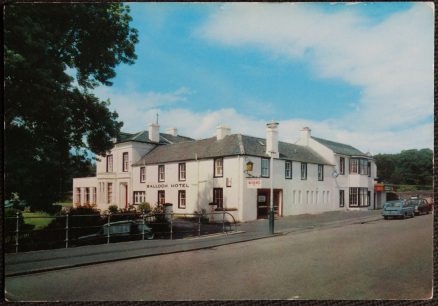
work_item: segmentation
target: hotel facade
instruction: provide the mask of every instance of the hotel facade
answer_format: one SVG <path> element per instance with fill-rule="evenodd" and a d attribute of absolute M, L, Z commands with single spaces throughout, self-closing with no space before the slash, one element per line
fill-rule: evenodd
<path fill-rule="evenodd" d="M 266 129 L 266 139 L 239 134 L 231 134 L 228 127 L 218 126 L 214 137 L 198 140 L 178 135 L 176 129 L 166 130 L 166 133 L 160 133 L 158 124 L 150 124 L 148 130 L 133 134 L 122 133 L 119 139 L 115 140 L 113 149 L 105 156 L 97 157 L 96 177 L 78 178 L 73 179 L 73 201 L 77 206 L 89 204 L 105 212 L 111 204 L 122 208 L 147 202 L 153 206 L 160 204 L 170 204 L 174 213 L 184 213 L 226 211 L 239 221 L 248 221 L 267 217 L 270 204 L 271 183 L 273 192 L 275 214 L 281 216 L 344 210 L 363 210 L 379 208 L 385 200 L 385 196 L 373 190 L 377 171 L 373 158 L 351 146 L 319 138 L 313 137 L 310 129 L 306 127 L 301 130 L 299 140 L 294 144 L 278 141 L 278 123 L 268 123 Z"/>

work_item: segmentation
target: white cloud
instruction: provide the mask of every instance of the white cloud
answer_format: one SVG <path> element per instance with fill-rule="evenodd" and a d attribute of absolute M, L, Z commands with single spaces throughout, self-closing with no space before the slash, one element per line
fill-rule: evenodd
<path fill-rule="evenodd" d="M 280 140 L 295 142 L 302 127 L 309 126 L 312 130 L 312 135 L 352 145 L 365 152 L 377 153 L 398 152 L 404 149 L 433 147 L 433 126 L 430 119 L 433 103 L 433 12 L 428 5 L 416 4 L 410 10 L 397 13 L 378 24 L 372 24 L 364 17 L 358 15 L 360 5 L 354 5 L 354 10 L 328 13 L 311 8 L 304 4 L 225 4 L 195 33 L 211 41 L 237 48 L 248 47 L 261 49 L 268 57 L 300 61 L 308 64 L 319 78 L 336 78 L 362 89 L 360 101 L 352 101 L 347 107 L 351 110 L 347 117 L 315 121 L 296 118 L 280 122 Z M 108 88 L 101 88 L 96 91 L 101 99 L 112 98 L 112 108 L 117 110 L 125 124 L 124 130 L 134 132 L 145 129 L 149 123 L 155 121 L 155 115 L 159 112 L 161 130 L 171 127 L 177 127 L 180 134 L 195 138 L 213 137 L 217 125 L 225 124 L 231 127 L 232 132 L 264 137 L 266 120 L 237 113 L 233 108 L 212 109 L 207 111 L 197 111 L 186 109 L 181 105 L 176 108 L 168 108 L 178 102 L 184 102 L 193 92 L 184 86 L 170 93 L 156 92 L 137 93 L 133 90 L 121 93 Z M 270 105 L 268 101 L 242 101 L 251 105 Z"/>
<path fill-rule="evenodd" d="M 165 106 L 173 105 L 179 102 L 183 102 L 187 100 L 187 96 L 195 93 L 186 87 L 181 87 L 172 92 L 168 93 L 150 91 L 148 92 L 138 92 L 131 89 L 121 92 L 109 87 L 105 87 L 101 86 L 94 90 L 94 93 L 103 100 L 111 99 L 110 110 L 116 110 L 119 115 L 120 120 L 124 122 L 123 130 L 133 132 L 146 129 L 146 125 L 156 120 L 155 119 L 157 111 L 150 115 L 150 110 Z"/>
<path fill-rule="evenodd" d="M 397 129 L 410 129 L 418 124 L 418 128 L 422 127 L 421 123 L 431 117 L 433 102 L 433 10 L 423 3 L 416 4 L 409 10 L 395 13 L 379 24 L 373 24 L 366 17 L 359 15 L 360 9 L 348 10 L 328 13 L 306 4 L 253 4 L 228 4 L 214 14 L 209 19 L 196 33 L 211 41 L 234 47 L 244 47 L 259 48 L 271 56 L 299 60 L 309 64 L 315 74 L 322 78 L 338 78 L 352 85 L 362 88 L 360 100 L 355 102 L 356 108 L 344 118 L 340 118 L 330 125 L 331 129 L 344 130 L 354 134 L 361 135 L 388 133 L 397 136 L 395 132 L 388 132 Z M 431 136 L 428 147 L 433 143 Z"/>

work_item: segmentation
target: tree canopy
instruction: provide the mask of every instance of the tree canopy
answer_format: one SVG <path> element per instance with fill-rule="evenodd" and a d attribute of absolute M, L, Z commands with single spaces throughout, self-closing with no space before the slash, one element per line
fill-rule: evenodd
<path fill-rule="evenodd" d="M 62 192 L 71 189 L 71 175 L 80 173 L 91 166 L 88 157 L 82 153 L 84 148 L 103 156 L 112 146 L 112 140 L 119 134 L 122 123 L 118 121 L 118 114 L 107 109 L 109 101 L 101 101 L 91 91 L 100 84 L 112 85 L 111 80 L 115 75 L 115 67 L 120 64 L 133 64 L 136 58 L 135 45 L 138 41 L 138 34 L 136 29 L 130 27 L 129 7 L 120 3 L 66 4 L 36 4 L 23 3 L 6 5 L 4 13 L 5 102 L 4 107 L 5 143 L 5 194 L 7 198 L 12 192 L 18 192 L 21 198 L 27 200 L 34 208 L 43 208 L 58 200 Z"/>
<path fill-rule="evenodd" d="M 377 165 L 378 177 L 386 182 L 396 184 L 419 185 L 432 185 L 433 173 L 433 152 L 429 149 L 422 149 L 420 150 L 413 149 L 409 150 L 405 150 L 398 154 L 378 154 L 374 156 Z"/>

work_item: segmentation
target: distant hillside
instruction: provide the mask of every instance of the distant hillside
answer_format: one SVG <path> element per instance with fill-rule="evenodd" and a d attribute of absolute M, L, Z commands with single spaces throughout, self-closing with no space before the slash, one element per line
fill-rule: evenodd
<path fill-rule="evenodd" d="M 419 150 L 415 149 L 405 150 L 397 154 L 378 154 L 374 156 L 377 167 L 377 174 L 379 178 L 385 182 L 394 184 L 405 185 L 412 185 L 431 186 L 433 181 L 433 151 L 430 149 L 423 149 Z"/>

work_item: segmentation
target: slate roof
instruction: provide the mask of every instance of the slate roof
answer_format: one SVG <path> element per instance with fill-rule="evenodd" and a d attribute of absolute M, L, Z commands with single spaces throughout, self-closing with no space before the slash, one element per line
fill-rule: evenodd
<path fill-rule="evenodd" d="M 152 164 L 191 160 L 230 156 L 243 155 L 262 157 L 270 157 L 266 153 L 266 139 L 238 134 L 225 136 L 222 140 L 218 140 L 214 137 L 200 140 L 183 142 L 157 147 L 145 155 L 141 160 L 133 165 L 136 166 L 146 164 Z M 319 164 L 331 164 L 310 148 L 293 144 L 283 142 L 279 142 L 280 159 L 284 159 Z"/>
<path fill-rule="evenodd" d="M 361 156 L 368 157 L 368 155 L 349 145 L 344 144 L 331 141 L 319 138 L 313 137 L 314 136 L 310 137 L 319 143 L 324 145 L 330 149 L 335 153 L 350 156 Z"/>
<path fill-rule="evenodd" d="M 120 136 L 117 140 L 117 143 L 119 143 L 131 141 L 139 142 L 154 143 L 149 140 L 149 135 L 148 131 L 142 131 L 140 132 L 131 134 L 131 133 L 120 132 Z M 178 135 L 176 136 L 172 136 L 174 135 L 164 133 L 160 133 L 160 144 L 169 144 L 181 142 L 186 141 L 193 141 L 193 139 L 188 137 Z"/>

